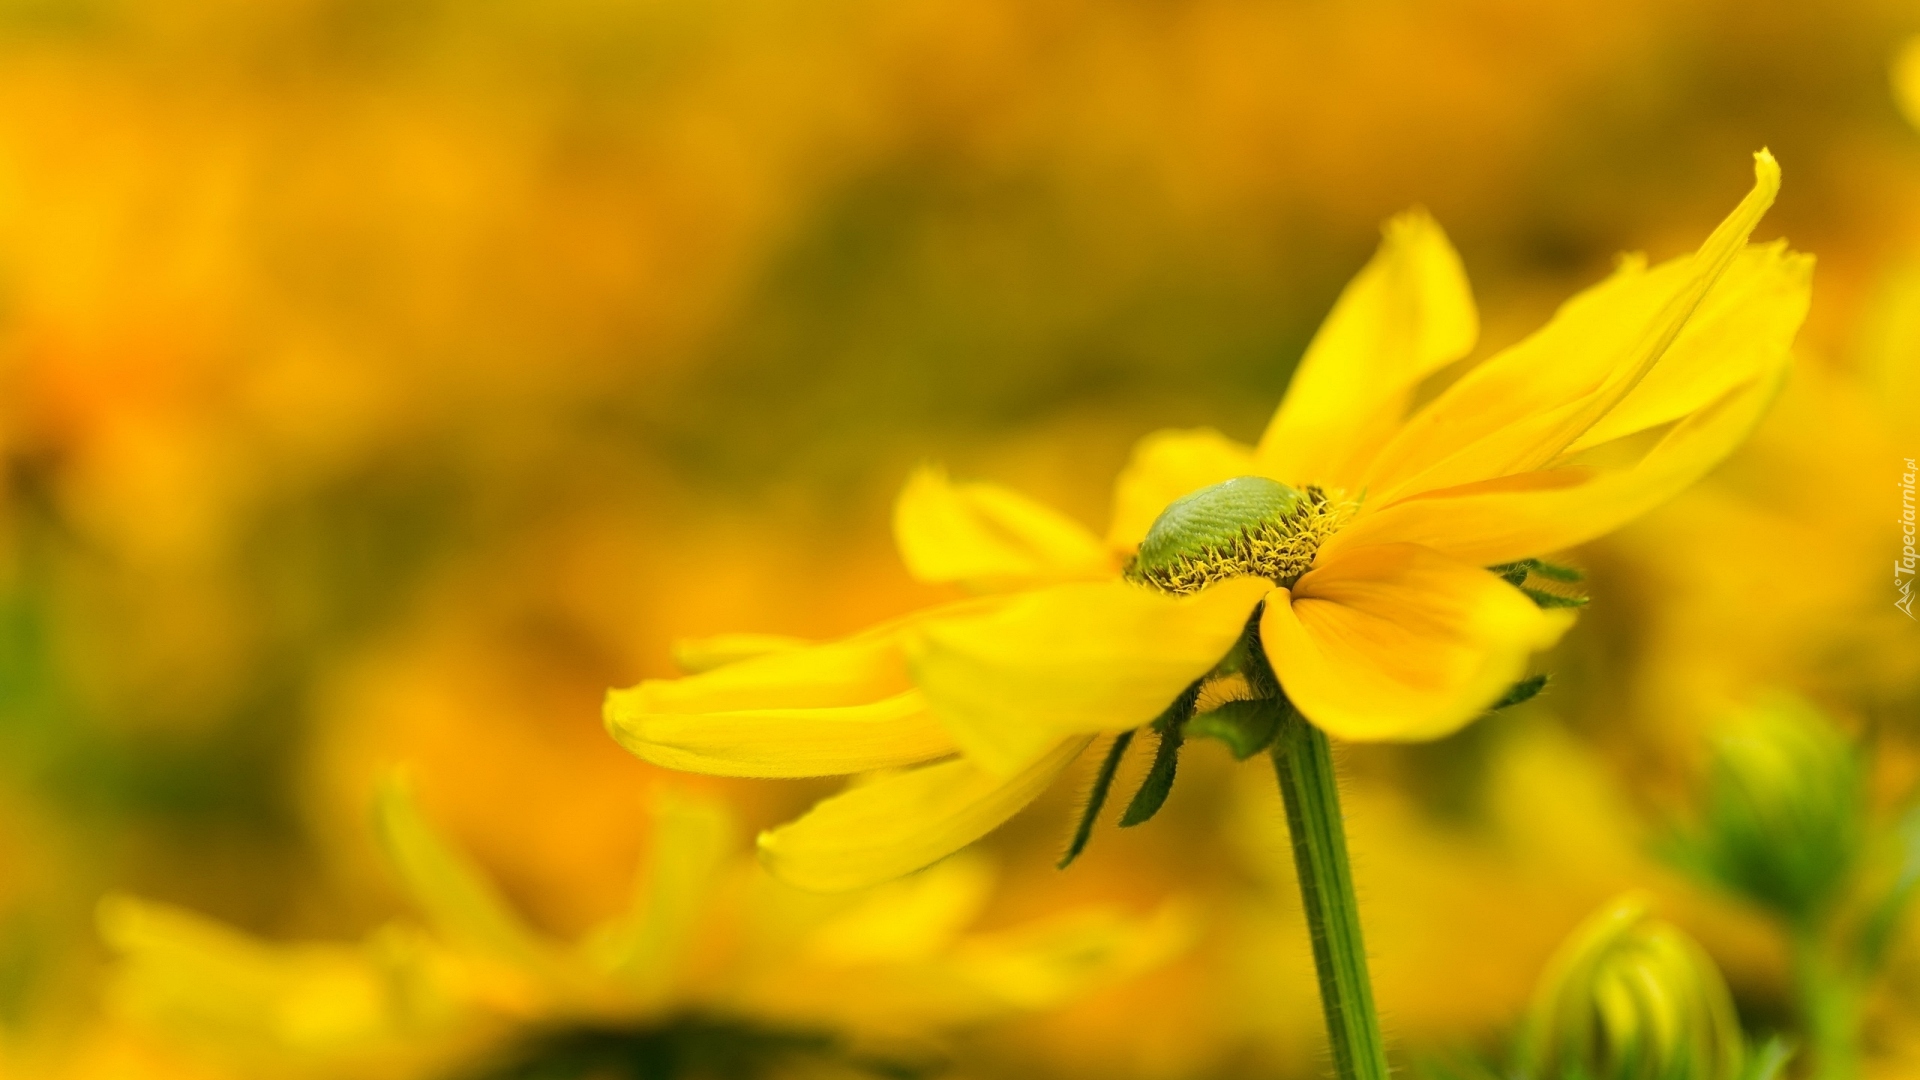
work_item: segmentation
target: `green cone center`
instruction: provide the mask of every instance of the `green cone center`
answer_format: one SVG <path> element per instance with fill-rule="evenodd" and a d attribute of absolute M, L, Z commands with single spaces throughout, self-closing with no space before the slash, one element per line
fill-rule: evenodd
<path fill-rule="evenodd" d="M 1260 576 L 1288 586 L 1310 567 L 1320 543 L 1345 517 L 1343 506 L 1332 502 L 1317 488 L 1296 489 L 1265 477 L 1243 476 L 1219 483 L 1172 502 L 1156 519 L 1127 570 L 1127 577 L 1173 594 L 1188 594 L 1230 577 Z"/>

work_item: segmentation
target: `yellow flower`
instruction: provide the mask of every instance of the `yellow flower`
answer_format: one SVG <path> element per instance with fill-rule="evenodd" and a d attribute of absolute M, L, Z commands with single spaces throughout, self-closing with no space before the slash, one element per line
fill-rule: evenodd
<path fill-rule="evenodd" d="M 1635 894 L 1617 900 L 1588 919 L 1560 948 L 1543 974 L 1527 1019 L 1520 1075 L 1527 1078 L 1590 1077 L 1596 1080 L 1648 1080 L 1671 1077 L 1689 1080 L 1730 1080 L 1743 1075 L 1746 1048 L 1728 987 L 1709 955 L 1681 930 L 1651 916 L 1646 899 Z M 1780 1060 L 1774 1055 L 1768 1067 L 1777 1068 Z"/>
<path fill-rule="evenodd" d="M 1893 67 L 1893 79 L 1896 98 L 1908 118 L 1916 128 L 1920 128 L 1920 35 L 1908 41 L 1899 54 Z"/>
<path fill-rule="evenodd" d="M 632 908 L 568 946 L 528 925 L 486 877 L 437 835 L 416 808 L 404 783 L 385 787 L 378 810 L 382 839 L 425 924 L 390 923 L 361 943 L 270 944 L 185 910 L 125 897 L 108 898 L 99 912 L 102 936 L 121 957 L 110 997 L 116 1015 L 220 1060 L 265 1070 L 264 1075 L 437 1076 L 493 1058 L 560 1052 L 673 1053 L 678 1041 L 722 1036 L 735 1051 L 760 1046 L 771 1056 L 833 1052 L 874 1040 L 896 1042 L 1013 1012 L 1053 1007 L 1167 960 L 1192 940 L 1192 916 L 1178 901 L 1143 919 L 1106 907 L 1080 908 L 990 934 L 966 931 L 993 894 L 993 873 L 983 861 L 962 859 L 871 891 L 824 898 L 779 883 L 736 853 L 732 820 L 719 805 L 675 795 L 659 799 L 648 871 L 639 877 Z"/>
<path fill-rule="evenodd" d="M 737 776 L 816 776 L 888 770 L 760 838 L 761 853 L 778 875 L 811 889 L 853 888 L 922 867 L 984 835 L 1033 799 L 1098 735 L 1157 723 L 1167 747 L 1193 713 L 1276 691 L 1327 733 L 1353 740 L 1429 740 L 1452 732 L 1494 704 L 1570 623 L 1570 612 L 1543 607 L 1550 594 L 1520 589 L 1526 561 L 1603 535 L 1688 486 L 1743 439 L 1777 388 L 1809 295 L 1811 258 L 1747 238 L 1778 191 L 1778 165 L 1762 150 L 1754 189 L 1694 254 L 1651 267 L 1635 256 L 1564 306 L 1538 333 L 1480 363 L 1416 410 L 1421 384 L 1471 351 L 1478 320 L 1459 260 L 1436 224 L 1417 211 L 1390 221 L 1376 256 L 1346 288 L 1301 361 L 1285 399 L 1255 447 L 1204 429 L 1148 435 L 1118 480 L 1105 541 L 1059 513 L 991 484 L 956 484 L 931 468 L 912 477 L 898 503 L 894 528 L 908 569 L 923 581 L 964 583 L 985 596 L 918 613 L 839 642 L 802 647 L 774 640 L 756 654 L 737 640 L 712 652 L 741 660 L 685 679 L 651 681 L 609 694 L 604 715 L 612 735 L 644 759 L 670 767 Z"/>

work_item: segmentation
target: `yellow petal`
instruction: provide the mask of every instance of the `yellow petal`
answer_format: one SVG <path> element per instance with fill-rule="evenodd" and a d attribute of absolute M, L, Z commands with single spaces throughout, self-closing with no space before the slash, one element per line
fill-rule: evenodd
<path fill-rule="evenodd" d="M 1893 75 L 1896 98 L 1908 119 L 1916 128 L 1920 130 L 1920 35 L 1908 41 L 1902 49 L 1894 66 Z"/>
<path fill-rule="evenodd" d="M 697 713 L 658 711 L 648 700 L 649 683 L 633 690 L 609 692 L 604 709 L 608 731 L 627 749 L 643 759 L 663 767 L 715 775 L 770 778 L 841 775 L 920 762 L 953 753 L 957 748 L 953 739 L 928 710 L 923 694 L 912 690 L 863 705 L 810 708 L 766 708 Z"/>
<path fill-rule="evenodd" d="M 667 999 L 701 920 L 708 909 L 720 873 L 737 849 L 736 826 L 724 802 L 669 790 L 654 795 L 651 840 L 645 869 L 636 883 L 633 902 L 628 914 L 589 933 L 580 951 L 598 969 L 620 977 L 641 1007 L 658 1006 Z"/>
<path fill-rule="evenodd" d="M 1069 579 L 1110 574 L 1115 568 L 1109 554 L 1091 532 L 1065 515 L 1007 489 L 987 483 L 953 484 L 939 468 L 924 465 L 911 477 L 895 504 L 894 523 L 896 543 L 911 575 L 926 582 L 963 582 L 992 587 L 1025 581 Z"/>
<path fill-rule="evenodd" d="M 1724 397 L 1729 390 L 1772 373 L 1784 362 L 1810 303 L 1813 257 L 1788 251 L 1783 241 L 1749 247 L 1737 256 L 1689 320 L 1664 357 L 1622 401 L 1568 448 L 1569 455 L 1677 420 Z"/>
<path fill-rule="evenodd" d="M 882 776 L 822 801 L 800 819 L 760 835 L 759 850 L 770 871 L 793 886 L 819 891 L 840 891 L 878 884 L 932 864 L 993 830 L 1035 799 L 1092 740 L 1088 736 L 1060 740 L 1014 775 L 997 778 L 962 758 Z"/>
<path fill-rule="evenodd" d="M 1470 485 L 1402 501 L 1363 518 L 1331 537 L 1320 550 L 1323 560 L 1341 551 L 1386 543 L 1417 543 L 1473 565 L 1487 566 L 1558 551 L 1607 534 L 1685 490 L 1743 442 L 1776 393 L 1786 370 L 1783 364 L 1762 378 L 1734 391 L 1673 427 L 1633 468 L 1605 471 L 1575 468 L 1554 469 Z"/>
<path fill-rule="evenodd" d="M 1572 300 L 1540 332 L 1474 368 L 1407 423 L 1371 464 L 1365 487 L 1375 506 L 1415 494 L 1539 469 L 1555 459 L 1624 400 L 1660 362 L 1735 257 L 1779 190 L 1779 168 L 1764 150 L 1756 156 L 1756 186 L 1693 256 L 1649 270 L 1637 261 L 1626 261 L 1610 279 Z"/>
<path fill-rule="evenodd" d="M 772 654 L 795 651 L 811 644 L 803 639 L 781 635 L 746 633 L 731 633 L 696 639 L 683 639 L 673 643 L 672 652 L 675 665 L 688 674 L 699 674 L 732 664 Z"/>
<path fill-rule="evenodd" d="M 869 964 L 925 962 L 949 950 L 960 933 L 978 918 L 990 898 L 996 874 L 986 858 L 960 854 L 897 881 L 889 882 L 867 893 L 851 909 L 837 915 L 813 933 L 807 952 L 814 958 L 829 964 L 845 966 Z"/>
<path fill-rule="evenodd" d="M 552 968 L 552 947 L 528 926 L 476 866 L 439 836 L 420 812 L 405 777 L 394 774 L 382 784 L 376 805 L 376 821 L 382 842 L 410 895 L 436 931 L 450 942 L 470 948 L 528 970 L 546 970 Z"/>
<path fill-rule="evenodd" d="M 1260 441 L 1257 452 L 1262 473 L 1298 486 L 1313 483 L 1357 491 L 1363 467 L 1402 420 L 1413 388 L 1422 378 L 1467 354 L 1477 337 L 1477 316 L 1464 270 L 1442 230 L 1423 210 L 1402 214 L 1385 225 L 1383 242 L 1370 262 L 1347 286 L 1304 354 L 1286 395 Z"/>
<path fill-rule="evenodd" d="M 1154 521 L 1171 502 L 1216 483 L 1257 472 L 1252 449 L 1208 428 L 1185 430 L 1164 430 L 1147 435 L 1137 444 L 1129 462 L 1116 480 L 1113 515 L 1107 541 L 1115 551 L 1132 552 L 1145 537 Z"/>
<path fill-rule="evenodd" d="M 1261 578 L 1227 580 L 1190 597 L 1171 597 L 1123 581 L 1059 586 L 1023 595 L 988 613 L 927 620 L 906 633 L 903 641 L 916 680 L 934 711 L 967 755 L 992 773 L 1010 776 L 1066 735 L 1129 729 L 1152 721 L 1180 692 L 1214 666 L 1240 636 L 1251 612 L 1273 585 Z"/>
<path fill-rule="evenodd" d="M 643 698 L 647 711 L 689 713 L 719 712 L 761 708 L 810 708 L 868 704 L 911 688 L 898 645 L 897 626 L 889 625 L 842 640 L 795 649 L 774 651 L 680 679 L 647 681 L 628 691 L 615 692 Z"/>
<path fill-rule="evenodd" d="M 178 1035 L 203 1040 L 231 1052 L 266 1049 L 309 1054 L 358 1050 L 401 1033 L 396 1002 L 390 999 L 394 972 L 381 970 L 362 947 L 338 945 L 273 945 L 184 909 L 123 896 L 110 896 L 101 902 L 97 916 L 101 937 L 122 959 L 109 993 L 114 1006 Z M 437 989 L 416 983 L 419 992 Z"/>
<path fill-rule="evenodd" d="M 1199 916 L 1190 903 L 1172 899 L 1147 918 L 1128 915 L 1113 907 L 1079 908 L 993 934 L 971 938 L 958 949 L 952 963 L 963 977 L 1006 1006 L 1024 1009 L 1053 1008 L 1087 994 L 1098 987 L 1121 981 L 1163 965 L 1191 947 L 1201 931 Z"/>
<path fill-rule="evenodd" d="M 1307 718 L 1334 736 L 1355 741 L 1404 741 L 1439 738 L 1463 726 L 1489 707 L 1523 674 L 1529 655 L 1554 643 L 1572 621 L 1570 611 L 1543 611 L 1496 575 L 1414 545 L 1387 545 L 1350 550 L 1328 558 L 1296 583 L 1290 594 L 1281 590 L 1265 605 L 1261 625 L 1263 645 L 1287 696 Z"/>

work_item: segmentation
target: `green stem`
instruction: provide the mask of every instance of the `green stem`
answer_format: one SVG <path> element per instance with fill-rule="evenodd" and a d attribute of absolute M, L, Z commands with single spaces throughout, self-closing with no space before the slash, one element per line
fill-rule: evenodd
<path fill-rule="evenodd" d="M 1793 969 L 1798 999 L 1813 1066 L 1814 1080 L 1856 1080 L 1860 1074 L 1859 1048 L 1861 1029 L 1860 988 L 1841 963 L 1831 956 L 1822 935 L 1806 928 L 1793 933 Z"/>
<path fill-rule="evenodd" d="M 1305 913 L 1309 927 L 1329 1038 L 1339 1080 L 1388 1080 L 1388 1066 L 1371 987 L 1329 741 L 1323 732 L 1302 718 L 1284 699 L 1273 704 L 1286 713 L 1271 751 L 1285 804 Z"/>

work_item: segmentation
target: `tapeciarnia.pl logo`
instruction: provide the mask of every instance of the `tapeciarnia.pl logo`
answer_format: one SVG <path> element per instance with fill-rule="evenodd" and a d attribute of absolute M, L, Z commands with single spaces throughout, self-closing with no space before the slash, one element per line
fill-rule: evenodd
<path fill-rule="evenodd" d="M 1894 564 L 1895 585 L 1898 596 L 1894 605 L 1911 619 L 1916 618 L 1912 609 L 1914 576 L 1916 569 L 1916 520 L 1915 497 L 1916 463 L 1914 458 L 1903 458 L 1904 468 L 1900 483 L 1902 506 L 1900 521 L 1902 540 L 1901 554 Z"/>

